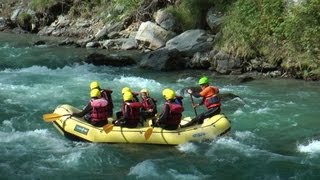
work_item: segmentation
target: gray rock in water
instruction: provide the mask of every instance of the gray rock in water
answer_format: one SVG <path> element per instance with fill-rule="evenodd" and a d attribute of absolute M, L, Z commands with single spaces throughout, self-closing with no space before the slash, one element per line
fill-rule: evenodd
<path fill-rule="evenodd" d="M 127 56 L 115 55 L 107 55 L 96 53 L 92 53 L 94 54 L 90 54 L 85 60 L 86 63 L 93 64 L 99 66 L 104 65 L 109 66 L 113 66 L 120 67 L 132 65 L 136 64 L 135 60 Z"/>

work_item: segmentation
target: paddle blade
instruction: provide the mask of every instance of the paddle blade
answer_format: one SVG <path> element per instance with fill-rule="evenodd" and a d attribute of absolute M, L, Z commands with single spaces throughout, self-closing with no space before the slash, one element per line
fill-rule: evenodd
<path fill-rule="evenodd" d="M 104 126 L 103 125 L 103 129 L 105 132 L 107 134 L 112 131 L 112 130 L 114 126 L 113 124 L 108 124 Z"/>
<path fill-rule="evenodd" d="M 46 122 L 52 122 L 58 119 L 64 115 L 62 115 L 54 113 L 50 113 L 52 114 L 44 114 L 43 116 L 43 120 Z"/>
<path fill-rule="evenodd" d="M 150 137 L 153 131 L 153 128 L 149 128 L 145 131 L 144 135 L 146 140 L 148 140 Z"/>

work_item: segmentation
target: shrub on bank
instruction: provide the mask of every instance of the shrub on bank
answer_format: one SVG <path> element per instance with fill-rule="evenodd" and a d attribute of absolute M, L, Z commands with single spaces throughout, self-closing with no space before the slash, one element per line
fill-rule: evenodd
<path fill-rule="evenodd" d="M 29 14 L 25 12 L 23 12 L 19 14 L 17 18 L 17 23 L 22 29 L 27 31 L 31 31 L 32 26 L 31 28 L 31 26 L 32 16 Z"/>
<path fill-rule="evenodd" d="M 206 22 L 206 15 L 207 11 L 211 8 L 213 8 L 218 12 L 224 13 L 228 8 L 230 4 L 236 0 L 182 0 L 174 6 L 169 6 L 165 9 L 173 14 L 179 23 L 183 31 L 187 31 L 186 30 L 198 28 L 205 29 L 207 25 Z"/>
<path fill-rule="evenodd" d="M 32 0 L 30 3 L 30 7 L 35 10 L 39 11 L 43 11 L 49 7 L 50 7 L 57 1 L 55 0 Z"/>
<path fill-rule="evenodd" d="M 307 2 L 302 2 L 299 4 L 287 4 L 281 0 L 264 0 L 260 1 L 250 0 L 238 0 L 233 5 L 227 15 L 221 33 L 222 34 L 217 47 L 229 53 L 242 58 L 262 57 L 270 63 L 277 65 L 281 65 L 285 71 L 302 78 L 306 78 L 319 72 L 320 46 L 319 40 L 320 38 L 320 17 L 319 12 L 320 1 L 316 0 L 312 0 Z"/>

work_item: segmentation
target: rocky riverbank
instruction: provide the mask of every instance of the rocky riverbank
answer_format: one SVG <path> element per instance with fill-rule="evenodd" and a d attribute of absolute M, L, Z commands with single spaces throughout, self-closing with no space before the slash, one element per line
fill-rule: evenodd
<path fill-rule="evenodd" d="M 74 18 L 70 12 L 77 1 L 66 0 L 62 1 L 57 1 L 41 11 L 30 8 L 29 4 L 24 1 L 10 1 L 1 4 L 0 23 L 0 31 L 10 31 L 16 33 L 32 33 L 42 36 L 53 36 L 63 38 L 57 45 L 62 46 L 75 46 L 81 48 L 97 48 L 109 50 L 118 50 L 122 51 L 137 50 L 141 52 L 139 59 L 128 56 L 99 54 L 95 53 L 88 56 L 84 61 L 98 65 L 108 65 L 117 66 L 136 65 L 142 68 L 163 71 L 169 71 L 185 69 L 199 69 L 212 71 L 214 73 L 224 75 L 234 75 L 239 76 L 246 80 L 265 77 L 268 78 L 286 77 L 301 78 L 295 74 L 284 71 L 281 67 L 267 63 L 260 59 L 263 57 L 244 58 L 240 58 L 217 49 L 213 49 L 213 45 L 219 35 L 219 29 L 224 18 L 222 13 L 210 8 L 206 13 L 205 24 L 202 29 L 191 29 L 186 31 L 182 31 L 172 13 L 163 9 L 169 6 L 175 6 L 179 1 L 164 1 L 159 0 L 147 1 L 143 1 L 139 6 L 136 13 L 146 14 L 149 16 L 143 18 L 135 16 L 131 14 L 118 21 L 111 20 L 107 22 L 99 16 L 94 16 Z M 38 41 L 33 45 L 41 45 L 46 44 L 46 41 Z M 315 80 L 319 77 L 309 77 L 309 79 Z M 121 13 L 121 6 L 116 6 Z"/>

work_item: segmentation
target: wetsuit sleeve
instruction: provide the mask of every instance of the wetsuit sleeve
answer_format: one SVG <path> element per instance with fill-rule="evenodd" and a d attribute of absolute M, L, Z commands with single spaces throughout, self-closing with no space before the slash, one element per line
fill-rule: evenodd
<path fill-rule="evenodd" d="M 192 92 L 192 94 L 191 95 L 197 98 L 203 97 L 199 94 L 201 93 L 196 92 Z"/>
<path fill-rule="evenodd" d="M 87 114 L 90 113 L 91 109 L 92 109 L 90 101 L 86 106 L 81 112 L 77 113 L 73 113 L 72 116 L 78 117 L 82 117 Z"/>
<path fill-rule="evenodd" d="M 170 105 L 165 104 L 161 113 L 159 116 L 158 122 L 162 123 L 167 121 L 168 116 L 169 114 L 169 109 L 170 111 L 169 106 Z"/>

